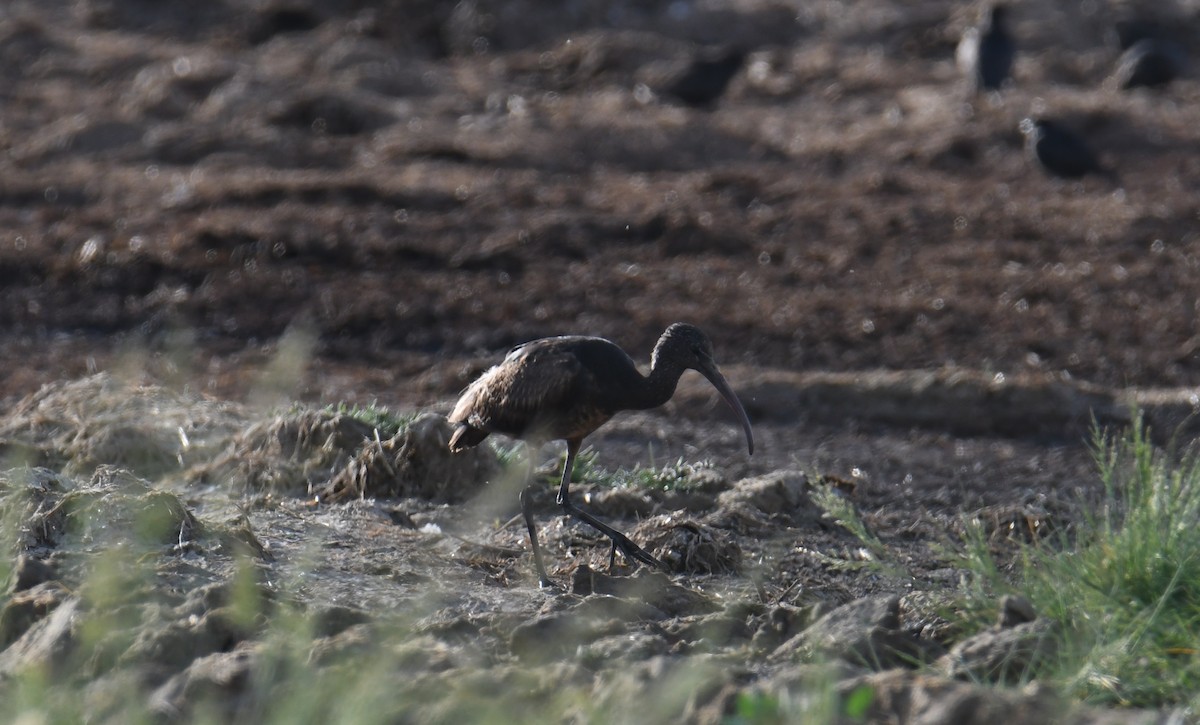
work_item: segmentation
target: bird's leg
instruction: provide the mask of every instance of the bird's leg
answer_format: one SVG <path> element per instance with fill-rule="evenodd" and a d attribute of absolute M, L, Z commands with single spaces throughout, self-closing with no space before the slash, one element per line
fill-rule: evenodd
<path fill-rule="evenodd" d="M 613 548 L 610 558 L 610 569 L 615 560 L 615 552 L 618 547 L 628 559 L 639 561 L 650 566 L 665 570 L 665 566 L 651 555 L 635 544 L 627 537 L 570 502 L 568 490 L 576 455 L 581 444 L 581 440 L 567 440 L 567 455 L 557 500 L 557 504 L 570 515 L 590 525 L 610 538 Z"/>
<path fill-rule="evenodd" d="M 532 494 L 534 470 L 533 454 L 538 447 L 527 441 L 525 448 L 525 465 L 524 476 L 525 486 L 519 494 L 519 499 L 528 534 L 539 579 L 539 587 L 546 588 L 552 586 L 552 582 L 548 576 L 545 568 L 535 522 L 533 517 L 532 502 Z"/>
<path fill-rule="evenodd" d="M 539 578 L 539 586 L 545 588 L 553 585 L 547 574 L 544 565 L 536 527 L 533 517 L 531 499 L 530 494 L 531 484 L 521 491 L 519 498 L 530 541 L 535 563 Z"/>

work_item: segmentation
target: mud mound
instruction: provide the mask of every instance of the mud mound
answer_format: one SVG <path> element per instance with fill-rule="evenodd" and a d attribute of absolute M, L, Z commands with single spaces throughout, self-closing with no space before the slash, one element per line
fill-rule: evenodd
<path fill-rule="evenodd" d="M 361 447 L 352 460 L 319 489 L 323 499 L 337 500 L 349 497 L 414 497 L 440 502 L 461 502 L 471 497 L 501 469 L 498 460 L 490 446 L 477 446 L 461 453 L 453 453 L 447 448 L 451 430 L 444 416 L 424 413 L 393 437 L 384 441 L 376 439 Z"/>
<path fill-rule="evenodd" d="M 647 543 L 643 546 L 668 567 L 671 572 L 694 574 L 736 574 L 741 571 L 742 551 L 734 538 L 728 533 L 698 520 L 670 515 L 660 515 L 641 522 L 635 530 L 634 537 Z"/>
<path fill-rule="evenodd" d="M 92 550 L 130 543 L 131 539 L 184 547 L 203 533 L 200 523 L 177 496 L 154 488 L 150 483 L 123 469 L 101 465 L 89 481 L 80 484 L 65 476 L 43 469 L 12 469 L 0 475 L 0 488 L 4 497 L 4 514 L 16 518 L 22 535 L 18 546 L 22 552 L 45 555 L 64 546 Z"/>
<path fill-rule="evenodd" d="M 311 492 L 314 486 L 322 484 L 353 459 L 359 449 L 375 437 L 375 427 L 359 419 L 330 410 L 297 408 L 263 421 L 253 423 L 233 437 L 225 451 L 210 464 L 199 467 L 188 474 L 195 480 L 211 480 L 238 492 L 262 491 L 300 497 Z"/>

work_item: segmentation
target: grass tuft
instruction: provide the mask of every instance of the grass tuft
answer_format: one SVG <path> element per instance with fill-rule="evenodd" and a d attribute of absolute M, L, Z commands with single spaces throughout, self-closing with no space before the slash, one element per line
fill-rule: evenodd
<path fill-rule="evenodd" d="M 706 479 L 697 475 L 701 471 L 714 469 L 712 462 L 707 460 L 693 463 L 687 462 L 681 457 L 673 463 L 658 468 L 635 465 L 633 469 L 621 469 L 611 473 L 605 472 L 599 482 L 614 488 L 633 488 L 663 491 L 687 491 L 706 484 Z"/>
<path fill-rule="evenodd" d="M 377 430 L 381 439 L 388 439 L 393 437 L 416 419 L 416 412 L 398 413 L 373 402 L 365 405 L 351 404 L 340 402 L 335 405 L 330 405 L 326 407 L 329 412 L 350 417 L 360 421 L 372 427 Z"/>
<path fill-rule="evenodd" d="M 1079 525 L 1051 542 L 1023 545 L 1013 579 L 1005 577 L 981 541 L 968 538 L 964 560 L 976 578 L 966 594 L 981 611 L 983 597 L 993 602 L 996 591 L 1016 590 L 1028 597 L 1039 614 L 1061 624 L 1060 656 L 1048 672 L 1032 673 L 1058 681 L 1067 692 L 1094 704 L 1131 706 L 1200 705 L 1200 651 L 1200 462 L 1196 451 L 1175 459 L 1153 446 L 1143 419 L 1138 415 L 1127 434 L 1117 438 L 1096 430 L 1092 445 L 1103 488 L 1102 500 L 1084 514 Z"/>
<path fill-rule="evenodd" d="M 863 546 L 857 552 L 842 558 L 830 556 L 825 558 L 826 563 L 842 569 L 869 569 L 894 578 L 911 578 L 910 574 L 882 540 L 874 533 L 863 519 L 854 503 L 831 482 L 819 475 L 814 474 L 809 476 L 813 483 L 809 493 L 812 501 L 825 512 L 825 516 L 854 535 Z"/>

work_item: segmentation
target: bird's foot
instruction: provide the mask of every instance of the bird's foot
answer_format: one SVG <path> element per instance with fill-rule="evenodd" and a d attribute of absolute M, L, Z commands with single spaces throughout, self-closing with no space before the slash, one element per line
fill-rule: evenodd
<path fill-rule="evenodd" d="M 615 563 L 615 552 L 619 548 L 627 560 L 640 562 L 664 572 L 669 571 L 666 565 L 624 536 L 612 537 L 613 546 L 610 556 L 610 573 Z"/>

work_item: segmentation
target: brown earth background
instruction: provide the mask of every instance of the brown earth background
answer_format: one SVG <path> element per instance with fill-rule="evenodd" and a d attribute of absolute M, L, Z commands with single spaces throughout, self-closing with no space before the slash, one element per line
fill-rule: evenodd
<path fill-rule="evenodd" d="M 1152 13 L 1185 46 L 1196 47 L 1200 4 L 1024 1 L 1011 4 L 1020 53 L 1012 86 L 996 97 L 969 97 L 953 61 L 956 41 L 979 9 L 947 0 L 865 2 L 510 0 L 159 2 L 151 0 L 14 0 L 0 6 L 0 394 L 8 409 L 43 385 L 103 372 L 214 400 L 246 400 L 258 412 L 296 400 L 446 410 L 458 391 L 515 343 L 552 334 L 605 335 L 643 363 L 662 329 L 680 319 L 703 327 L 754 421 L 759 451 L 748 459 L 734 419 L 695 375 L 663 410 L 620 416 L 590 440 L 606 468 L 711 461 L 727 487 L 744 476 L 796 469 L 842 477 L 867 524 L 909 572 L 908 588 L 954 586 L 960 575 L 932 552 L 966 511 L 1016 537 L 1059 526 L 1097 481 L 1085 442 L 1089 420 L 1127 422 L 1130 402 L 1149 406 L 1167 434 L 1193 411 L 1200 366 L 1200 88 L 1191 74 L 1160 91 L 1119 92 L 1106 84 L 1118 54 L 1113 24 L 1132 13 Z M 853 550 L 854 538 L 815 515 L 740 541 L 754 585 L 780 599 L 802 589 L 839 603 L 897 583 L 830 565 L 820 552 Z M 339 536 L 338 571 L 313 598 L 354 598 L 372 556 L 406 572 L 427 546 L 374 509 L 311 512 L 292 502 L 310 537 Z M 456 558 L 376 588 L 364 602 L 386 608 L 406 585 L 537 612 L 521 526 L 496 535 L 511 555 L 481 581 Z M 1122 181 L 1049 179 L 1024 156 L 1018 122 L 1031 114 L 1058 117 L 1085 136 Z M 653 94 L 654 80 L 707 45 L 750 47 L 746 65 L 713 109 L 694 109 Z M 597 494 L 608 515 L 635 520 L 683 499 Z M 277 509 L 255 509 L 249 519 L 281 558 L 302 545 L 279 533 Z M 556 569 L 580 558 L 577 538 L 557 520 L 547 535 Z M 369 528 L 317 526 L 318 518 L 374 517 Z M 450 529 L 460 513 L 417 511 Z M 104 377 L 77 386 L 113 396 Z M 210 494 L 192 490 L 186 504 L 202 508 Z"/>
<path fill-rule="evenodd" d="M 698 404 L 612 424 L 614 437 L 637 463 L 712 456 L 739 474 L 814 463 L 871 477 L 879 506 L 912 499 L 913 470 L 955 508 L 1038 490 L 1066 478 L 1037 454 L 1044 445 L 1078 450 L 1093 400 L 1053 386 L 1082 384 L 1110 400 L 1124 389 L 1187 388 L 1198 375 L 1199 90 L 1190 76 L 1161 91 L 1118 92 L 1104 86 L 1118 52 L 1113 31 L 1117 19 L 1151 11 L 1185 44 L 1194 39 L 1197 9 L 1188 3 L 1161 5 L 1019 3 L 1011 23 L 1021 49 L 1013 85 L 1001 98 L 969 98 L 953 62 L 953 46 L 978 9 L 958 3 L 602 2 L 315 2 L 187 3 L 84 1 L 8 3 L 0 15 L 0 327 L 6 363 L 0 391 L 11 402 L 47 383 L 101 370 L 130 371 L 217 397 L 342 401 L 443 409 L 470 379 L 515 343 L 544 335 L 582 333 L 609 336 L 642 362 L 665 325 L 686 319 L 706 329 L 766 443 L 752 462 L 740 454 L 733 422 L 705 391 Z M 1066 183 L 1045 176 L 1023 155 L 1017 122 L 1031 113 L 1060 117 L 1081 132 L 1123 179 L 1121 189 L 1100 178 Z M 697 110 L 656 98 L 642 87 L 704 45 L 751 47 L 746 67 L 713 110 Z M 940 381 L 968 380 L 968 395 L 903 377 L 908 371 L 934 371 Z M 1016 401 L 995 392 L 998 380 L 1032 384 Z M 900 382 L 856 388 L 879 371 L 900 371 Z M 974 454 L 996 448 L 1020 476 Z M 814 384 L 804 374 L 843 376 Z"/>

